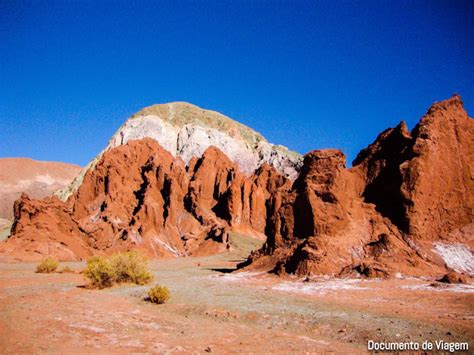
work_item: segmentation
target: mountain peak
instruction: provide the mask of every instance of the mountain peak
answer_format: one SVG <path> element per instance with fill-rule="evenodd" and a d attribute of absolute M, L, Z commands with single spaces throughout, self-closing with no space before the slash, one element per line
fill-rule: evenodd
<path fill-rule="evenodd" d="M 450 97 L 442 101 L 433 103 L 429 109 L 428 110 L 427 114 L 431 114 L 435 113 L 439 111 L 447 111 L 452 109 L 456 110 L 460 110 L 464 111 L 464 105 L 461 96 L 458 94 L 454 94 Z"/>
<path fill-rule="evenodd" d="M 207 110 L 187 102 L 172 102 L 163 104 L 156 104 L 143 108 L 135 114 L 131 116 L 131 120 L 141 117 L 151 116 L 158 117 L 164 121 L 170 123 L 172 126 L 181 128 L 186 125 L 195 125 L 207 128 L 211 128 L 227 134 L 231 137 L 244 141 L 251 147 L 258 145 L 258 143 L 266 140 L 261 134 L 248 127 L 218 112 L 211 110 Z"/>
<path fill-rule="evenodd" d="M 172 102 L 165 104 L 159 104 L 146 107 L 130 117 L 111 139 L 107 149 L 115 147 L 126 143 L 130 140 L 135 140 L 148 137 L 154 139 L 174 156 L 180 156 L 187 164 L 192 157 L 200 157 L 208 147 L 213 146 L 217 147 L 233 161 L 247 175 L 252 173 L 265 161 L 288 177 L 294 179 L 302 162 L 302 156 L 282 146 L 270 144 L 262 135 L 248 127 L 216 111 L 207 110 L 186 102 Z"/>

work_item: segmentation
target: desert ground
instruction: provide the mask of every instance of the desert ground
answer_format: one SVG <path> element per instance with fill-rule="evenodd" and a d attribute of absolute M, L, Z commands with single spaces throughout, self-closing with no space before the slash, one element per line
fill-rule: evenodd
<path fill-rule="evenodd" d="M 150 261 L 149 265 L 155 276 L 153 283 L 165 285 L 171 290 L 171 301 L 158 306 L 145 300 L 149 286 L 122 285 L 102 290 L 85 289 L 86 281 L 79 272 L 86 263 L 63 262 L 78 273 L 35 274 L 36 263 L 16 263 L 0 261 L 0 342 L 3 353 L 108 352 L 118 353 L 145 352 L 174 353 L 238 353 L 338 352 L 343 353 L 367 352 L 367 340 L 384 341 L 406 341 L 443 340 L 447 342 L 470 342 L 474 335 L 474 285 L 430 286 L 431 281 L 418 279 L 375 280 L 353 279 L 319 279 L 283 278 L 264 273 L 231 272 L 253 246 L 249 241 L 236 238 L 233 251 L 208 257 L 193 257 Z"/>

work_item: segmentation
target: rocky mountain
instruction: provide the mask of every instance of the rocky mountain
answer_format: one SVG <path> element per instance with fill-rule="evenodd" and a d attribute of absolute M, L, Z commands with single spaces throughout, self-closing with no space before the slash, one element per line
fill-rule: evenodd
<path fill-rule="evenodd" d="M 230 248 L 229 235 L 236 232 L 267 239 L 262 249 L 252 253 L 241 268 L 305 275 L 327 274 L 340 276 L 354 274 L 375 277 L 406 275 L 441 275 L 449 271 L 472 274 L 474 270 L 474 184 L 474 121 L 468 116 L 458 95 L 433 105 L 410 133 L 404 123 L 382 132 L 372 144 L 361 152 L 348 170 L 343 153 L 336 149 L 312 151 L 301 158 L 285 149 L 269 144 L 257 133 L 219 114 L 182 103 L 151 106 L 134 115 L 116 133 L 105 150 L 83 171 L 83 175 L 57 197 L 35 200 L 23 195 L 15 204 L 15 221 L 10 238 L 0 246 L 0 252 L 22 259 L 37 259 L 49 254 L 65 260 L 79 260 L 94 254 L 137 248 L 154 257 L 173 257 L 216 253 Z"/>
<path fill-rule="evenodd" d="M 216 112 L 201 109 L 186 103 L 171 103 L 147 107 L 131 117 L 114 135 L 106 148 L 82 172 L 71 184 L 56 194 L 58 198 L 51 198 L 40 201 L 31 199 L 26 194 L 15 204 L 15 222 L 8 245 L 12 246 L 15 255 L 22 258 L 37 258 L 47 254 L 64 259 L 81 259 L 98 252 L 108 252 L 136 247 L 155 257 L 207 254 L 222 251 L 229 247 L 228 231 L 241 231 L 259 238 L 264 238 L 266 200 L 275 186 L 295 178 L 302 163 L 302 156 L 283 147 L 270 144 L 259 133 Z"/>
<path fill-rule="evenodd" d="M 105 150 L 84 169 L 83 173 L 73 184 L 58 192 L 58 197 L 65 200 L 80 186 L 84 174 L 96 164 L 104 152 L 124 144 L 131 140 L 137 140 L 145 138 L 151 138 L 155 140 L 174 157 L 181 156 L 186 166 L 193 157 L 200 157 L 208 147 L 214 146 L 220 150 L 236 164 L 241 172 L 248 176 L 264 163 L 274 167 L 281 173 L 292 180 L 296 178 L 302 162 L 302 155 L 289 150 L 284 146 L 268 143 L 265 138 L 253 130 L 217 112 L 203 109 L 191 104 L 183 102 L 173 102 L 173 103 L 154 105 L 145 108 L 130 117 L 111 138 Z"/>
<path fill-rule="evenodd" d="M 264 232 L 266 221 L 266 202 L 276 188 L 290 181 L 265 163 L 247 178 L 228 157 L 215 147 L 209 147 L 200 158 L 192 158 L 187 167 L 180 157 L 175 158 L 150 137 L 139 140 L 135 140 L 106 151 L 92 169 L 86 173 L 78 190 L 65 202 L 53 197 L 34 201 L 24 194 L 15 204 L 15 222 L 12 228 L 12 235 L 5 245 L 11 253 L 23 259 L 36 258 L 46 255 L 52 255 L 65 260 L 78 260 L 97 253 L 137 248 L 154 257 L 163 257 L 210 254 L 226 250 L 229 246 L 228 235 L 231 230 L 258 236 Z"/>
<path fill-rule="evenodd" d="M 78 175 L 81 169 L 78 165 L 55 162 L 36 161 L 28 158 L 0 158 L 0 220 L 7 222 L 13 219 L 13 205 L 15 200 L 19 198 L 23 191 L 33 198 L 42 198 L 52 194 L 57 190 L 69 184 Z"/>

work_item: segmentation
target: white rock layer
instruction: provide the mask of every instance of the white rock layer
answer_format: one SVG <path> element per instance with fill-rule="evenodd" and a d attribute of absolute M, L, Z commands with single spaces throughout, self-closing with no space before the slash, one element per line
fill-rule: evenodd
<path fill-rule="evenodd" d="M 473 252 L 469 248 L 469 247 L 463 244 L 453 244 L 437 243 L 434 247 L 434 251 L 440 255 L 443 259 L 447 266 L 454 270 L 454 271 L 466 273 L 474 277 L 474 256 Z"/>
<path fill-rule="evenodd" d="M 78 188 L 86 171 L 93 167 L 100 158 L 103 152 L 133 140 L 148 138 L 154 139 L 174 156 L 180 156 L 187 165 L 192 157 L 200 157 L 208 147 L 215 146 L 228 156 L 245 174 L 250 175 L 263 163 L 267 163 L 292 180 L 296 178 L 302 163 L 302 156 L 297 153 L 290 151 L 285 147 L 268 143 L 261 135 L 247 127 L 216 112 L 202 109 L 187 103 L 169 103 L 169 104 L 149 106 L 127 120 L 111 138 L 106 149 L 87 166 L 82 173 L 71 185 L 56 194 L 64 200 Z"/>

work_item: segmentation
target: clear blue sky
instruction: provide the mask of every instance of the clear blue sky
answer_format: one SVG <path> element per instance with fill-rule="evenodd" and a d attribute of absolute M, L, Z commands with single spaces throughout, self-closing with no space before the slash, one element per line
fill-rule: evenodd
<path fill-rule="evenodd" d="M 302 153 L 319 148 L 335 147 L 343 149 L 350 162 L 360 149 L 372 142 L 378 132 L 405 119 L 411 129 L 431 103 L 448 97 L 455 92 L 460 93 L 470 114 L 474 116 L 474 1 L 384 1 L 298 1 L 226 0 L 214 1 L 124 1 L 72 0 L 54 1 L 0 0 L 0 157 L 28 157 L 85 164 L 105 146 L 109 138 L 128 116 L 147 105 L 175 101 L 187 101 L 202 107 L 217 110 L 261 132 L 269 141 L 282 144 Z"/>

